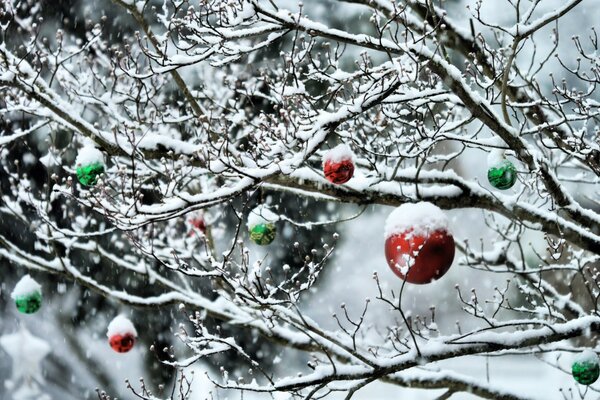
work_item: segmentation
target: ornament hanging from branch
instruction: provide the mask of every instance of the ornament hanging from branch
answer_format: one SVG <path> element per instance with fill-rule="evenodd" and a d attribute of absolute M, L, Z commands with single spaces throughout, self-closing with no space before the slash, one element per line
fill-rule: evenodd
<path fill-rule="evenodd" d="M 600 375 L 600 360 L 597 354 L 591 350 L 585 350 L 576 356 L 572 365 L 572 376 L 577 382 L 583 385 L 591 385 L 597 380 Z"/>
<path fill-rule="evenodd" d="M 188 234 L 190 236 L 197 234 L 202 234 L 199 236 L 205 235 L 207 226 L 206 225 L 206 221 L 204 217 L 204 213 L 200 212 L 191 214 L 188 218 L 187 222 L 191 229 Z"/>
<path fill-rule="evenodd" d="M 251 240 L 259 245 L 268 245 L 276 238 L 276 227 L 275 223 L 279 220 L 279 216 L 271 211 L 266 205 L 260 205 L 251 211 L 248 217 L 247 225 Z"/>
<path fill-rule="evenodd" d="M 99 176 L 104 172 L 104 156 L 102 152 L 96 148 L 90 145 L 86 145 L 80 149 L 76 161 L 76 171 L 77 177 L 80 183 L 87 186 L 92 186 L 96 184 Z"/>
<path fill-rule="evenodd" d="M 31 314 L 36 312 L 41 308 L 42 302 L 42 298 L 41 285 L 28 275 L 25 275 L 16 285 L 11 294 L 11 298 L 15 301 L 16 306 L 19 312 L 26 314 Z"/>
<path fill-rule="evenodd" d="M 513 163 L 505 158 L 504 152 L 500 150 L 493 150 L 488 157 L 488 168 L 487 175 L 489 183 L 494 187 L 500 190 L 506 190 L 511 188 L 516 183 L 517 177 L 517 172 Z"/>
<path fill-rule="evenodd" d="M 349 146 L 345 144 L 341 144 L 326 152 L 323 158 L 323 168 L 326 179 L 335 184 L 343 184 L 349 181 L 353 176 L 355 168 L 353 160 L 354 155 Z"/>
<path fill-rule="evenodd" d="M 133 347 L 137 338 L 137 332 L 133 324 L 129 319 L 122 315 L 119 315 L 113 319 L 108 326 L 107 331 L 107 336 L 109 340 L 109 343 L 113 350 L 119 353 L 125 353 L 131 350 Z"/>
<path fill-rule="evenodd" d="M 438 279 L 448 271 L 452 264 L 455 253 L 455 245 L 453 237 L 448 228 L 449 222 L 443 211 L 427 201 L 414 204 L 404 204 L 400 206 L 389 215 L 385 227 L 385 256 L 390 268 L 396 275 L 410 283 L 419 284 L 425 284 Z"/>

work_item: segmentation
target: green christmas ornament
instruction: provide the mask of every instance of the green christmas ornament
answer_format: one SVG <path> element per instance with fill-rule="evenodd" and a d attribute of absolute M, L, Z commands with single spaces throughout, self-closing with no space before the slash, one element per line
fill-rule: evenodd
<path fill-rule="evenodd" d="M 104 156 L 102 152 L 91 146 L 84 146 L 79 152 L 76 161 L 76 174 L 80 183 L 87 186 L 92 186 L 96 184 L 99 176 L 104 172 Z"/>
<path fill-rule="evenodd" d="M 32 278 L 28 275 L 25 275 L 16 285 L 11 295 L 19 312 L 26 314 L 32 314 L 36 312 L 41 308 L 42 302 L 41 286 Z"/>
<path fill-rule="evenodd" d="M 104 172 L 104 165 L 100 163 L 94 163 L 94 164 L 78 167 L 76 170 L 77 177 L 80 183 L 87 186 L 92 186 L 96 184 L 98 176 Z"/>
<path fill-rule="evenodd" d="M 271 243 L 275 239 L 276 235 L 276 226 L 271 223 L 264 223 L 253 226 L 250 231 L 250 239 L 254 242 L 259 245 L 267 245 Z"/>
<path fill-rule="evenodd" d="M 251 240 L 259 245 L 268 245 L 276 238 L 276 227 L 275 222 L 279 220 L 279 216 L 271 211 L 267 206 L 261 205 L 251 211 L 248 217 L 247 224 Z"/>
<path fill-rule="evenodd" d="M 502 190 L 506 190 L 512 187 L 515 183 L 517 178 L 517 174 L 516 169 L 513 163 L 506 159 L 502 159 L 502 160 L 492 165 L 488 170 L 487 177 L 488 175 L 488 180 L 492 186 L 498 189 Z"/>
<path fill-rule="evenodd" d="M 572 365 L 572 376 L 577 382 L 583 385 L 591 385 L 597 380 L 600 375 L 600 361 L 596 353 L 590 350 L 586 350 L 577 356 Z"/>

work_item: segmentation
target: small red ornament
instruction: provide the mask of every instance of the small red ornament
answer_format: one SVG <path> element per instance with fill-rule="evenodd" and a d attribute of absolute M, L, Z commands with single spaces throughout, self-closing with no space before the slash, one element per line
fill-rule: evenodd
<path fill-rule="evenodd" d="M 348 182 L 352 177 L 355 169 L 353 161 L 353 154 L 349 147 L 344 144 L 340 144 L 326 153 L 323 160 L 323 168 L 326 179 L 335 184 L 342 184 Z"/>
<path fill-rule="evenodd" d="M 414 204 L 404 204 L 397 208 L 388 218 L 386 225 L 385 257 L 391 270 L 402 279 L 415 284 L 425 284 L 440 278 L 448 271 L 452 264 L 455 253 L 455 245 L 453 237 L 448 228 L 448 220 L 444 213 L 435 205 L 425 202 Z"/>
<path fill-rule="evenodd" d="M 197 214 L 188 219 L 188 223 L 190 224 L 192 228 L 189 233 L 188 235 L 191 236 L 195 234 L 195 228 L 204 234 L 206 233 L 206 222 L 203 214 Z"/>
<path fill-rule="evenodd" d="M 122 315 L 119 315 L 114 318 L 108 326 L 107 331 L 107 335 L 111 348 L 118 353 L 125 353 L 131 350 L 136 342 L 137 332 L 133 324 L 129 319 Z"/>
<path fill-rule="evenodd" d="M 131 350 L 135 343 L 135 338 L 132 334 L 126 333 L 128 334 L 121 335 L 117 334 L 110 337 L 109 339 L 109 343 L 113 350 L 119 353 L 125 353 Z"/>

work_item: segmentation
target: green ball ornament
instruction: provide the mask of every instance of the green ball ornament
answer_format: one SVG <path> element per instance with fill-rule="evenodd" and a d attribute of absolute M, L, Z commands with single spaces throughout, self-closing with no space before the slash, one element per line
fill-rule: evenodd
<path fill-rule="evenodd" d="M 583 385 L 591 385 L 597 380 L 600 375 L 600 361 L 596 353 L 590 350 L 586 350 L 576 357 L 572 365 L 572 376 L 577 382 Z"/>
<path fill-rule="evenodd" d="M 96 184 L 99 176 L 104 172 L 104 165 L 101 163 L 94 163 L 94 164 L 82 166 L 77 168 L 76 171 L 77 177 L 80 183 L 87 186 L 92 186 Z"/>
<path fill-rule="evenodd" d="M 271 223 L 263 223 L 253 226 L 250 230 L 250 239 L 254 242 L 259 245 L 267 245 L 271 243 L 275 239 L 276 235 L 276 226 Z"/>
<path fill-rule="evenodd" d="M 249 213 L 247 223 L 248 230 L 250 235 L 250 239 L 255 243 L 259 245 L 267 245 L 273 242 L 276 236 L 276 227 L 275 222 L 279 220 L 280 216 L 274 213 L 265 205 L 259 205 Z"/>
<path fill-rule="evenodd" d="M 32 314 L 36 312 L 41 308 L 42 302 L 42 296 L 40 292 L 36 292 L 29 295 L 22 296 L 16 297 L 15 302 L 16 306 L 19 312 L 26 314 Z"/>
<path fill-rule="evenodd" d="M 98 149 L 90 145 L 86 145 L 80 149 L 75 162 L 76 164 L 76 174 L 80 183 L 86 186 L 92 186 L 96 184 L 100 175 L 105 172 L 104 161 L 104 154 Z"/>
<path fill-rule="evenodd" d="M 515 184 L 517 177 L 517 172 L 515 167 L 513 163 L 506 159 L 504 159 L 490 167 L 487 174 L 489 183 L 494 187 L 501 190 L 506 190 L 510 188 Z"/>
<path fill-rule="evenodd" d="M 33 279 L 29 275 L 25 275 L 16 285 L 11 295 L 19 312 L 26 314 L 32 314 L 36 312 L 41 308 L 42 302 L 41 286 Z"/>

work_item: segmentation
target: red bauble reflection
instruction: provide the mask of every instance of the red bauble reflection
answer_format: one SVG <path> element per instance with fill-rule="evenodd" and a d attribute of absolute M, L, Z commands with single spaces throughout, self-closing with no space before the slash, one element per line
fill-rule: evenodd
<path fill-rule="evenodd" d="M 119 353 L 125 353 L 131 350 L 135 343 L 135 336 L 129 333 L 121 335 L 122 334 L 115 334 L 109 338 L 109 343 L 113 350 Z"/>
<path fill-rule="evenodd" d="M 354 165 L 351 159 L 345 159 L 340 161 L 334 162 L 330 160 L 326 160 L 324 163 L 324 172 L 326 179 L 335 184 L 342 184 L 348 182 L 352 178 L 354 171 Z"/>
<path fill-rule="evenodd" d="M 390 267 L 395 274 L 408 282 L 416 284 L 425 284 L 438 279 L 446 273 L 452 264 L 455 253 L 455 243 L 452 235 L 445 230 L 437 230 L 427 235 L 415 235 L 411 231 L 392 235 L 385 240 L 385 256 Z"/>

